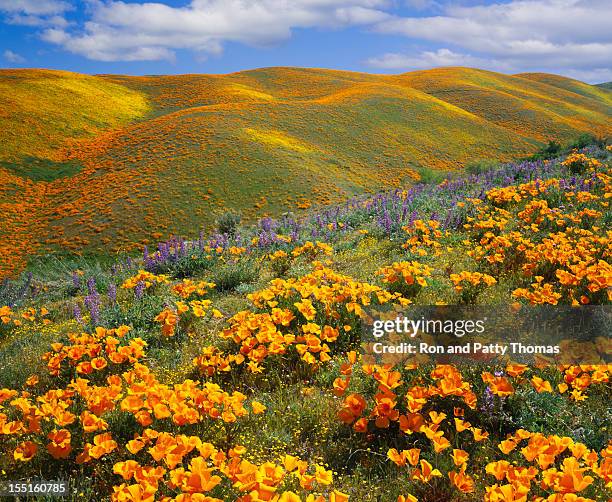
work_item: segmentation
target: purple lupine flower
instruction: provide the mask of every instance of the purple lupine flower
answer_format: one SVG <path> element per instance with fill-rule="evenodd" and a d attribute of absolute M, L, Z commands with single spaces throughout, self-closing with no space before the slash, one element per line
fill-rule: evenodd
<path fill-rule="evenodd" d="M 73 310 L 73 315 L 75 319 L 79 324 L 84 325 L 82 314 L 80 307 L 76 304 L 75 303 Z"/>
<path fill-rule="evenodd" d="M 80 278 L 79 274 L 75 271 L 73 271 L 72 276 L 72 282 L 73 286 L 76 290 L 80 289 Z"/>
<path fill-rule="evenodd" d="M 90 316 L 91 324 L 95 326 L 99 324 L 100 314 L 100 306 L 99 297 L 96 293 L 95 295 L 89 295 L 84 298 L 84 303 L 89 312 Z"/>
<path fill-rule="evenodd" d="M 415 210 L 411 212 L 410 217 L 408 222 L 408 226 L 412 226 L 414 222 L 417 218 L 418 214 L 416 210 Z"/>
<path fill-rule="evenodd" d="M 159 243 L 158 246 L 158 253 L 157 251 L 158 259 L 159 261 L 164 262 L 166 261 L 169 255 L 169 253 L 168 246 L 164 243 Z"/>
<path fill-rule="evenodd" d="M 270 232 L 272 228 L 272 224 L 273 222 L 272 218 L 268 217 L 264 218 L 260 220 L 260 225 L 263 231 L 266 232 Z"/>
<path fill-rule="evenodd" d="M 135 298 L 140 301 L 144 295 L 145 288 L 145 284 L 144 281 L 139 281 L 136 285 L 134 289 Z"/>
<path fill-rule="evenodd" d="M 108 290 L 107 294 L 111 304 L 115 304 L 116 303 L 117 295 L 117 288 L 115 284 L 111 283 L 108 288 Z"/>
<path fill-rule="evenodd" d="M 450 226 L 453 216 L 453 213 L 451 209 L 447 209 L 447 214 L 443 224 L 443 229 L 447 229 L 451 227 Z"/>
<path fill-rule="evenodd" d="M 494 409 L 494 395 L 490 387 L 488 385 L 483 393 L 482 398 L 481 411 L 482 411 L 488 414 L 492 413 Z"/>
<path fill-rule="evenodd" d="M 386 233 L 390 235 L 391 234 L 392 226 L 392 222 L 388 211 L 385 209 L 380 222 L 382 226 Z"/>
<path fill-rule="evenodd" d="M 258 236 L 257 241 L 257 246 L 261 249 L 267 246 L 267 235 L 265 232 L 261 232 Z"/>
<path fill-rule="evenodd" d="M 96 283 L 95 277 L 89 277 L 86 284 L 87 286 L 87 290 L 89 295 L 95 295 L 97 294 Z"/>

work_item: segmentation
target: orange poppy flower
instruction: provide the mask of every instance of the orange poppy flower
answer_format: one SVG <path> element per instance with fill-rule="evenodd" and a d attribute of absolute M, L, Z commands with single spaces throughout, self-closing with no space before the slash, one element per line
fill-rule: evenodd
<path fill-rule="evenodd" d="M 14 451 L 13 455 L 15 460 L 18 460 L 24 462 L 29 462 L 35 455 L 38 450 L 38 446 L 34 443 L 30 441 L 26 441 L 21 443 L 20 443 Z"/>

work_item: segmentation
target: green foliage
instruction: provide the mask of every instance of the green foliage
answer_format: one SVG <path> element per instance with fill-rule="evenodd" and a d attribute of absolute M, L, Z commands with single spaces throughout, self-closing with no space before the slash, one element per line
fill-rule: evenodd
<path fill-rule="evenodd" d="M 117 279 L 110 272 L 111 267 L 116 264 L 116 257 L 111 255 L 94 256 L 90 254 L 81 256 L 76 256 L 62 253 L 60 254 L 53 254 L 32 258 L 28 266 L 28 271 L 32 273 L 34 277 L 44 277 L 46 282 L 54 285 L 45 293 L 46 299 L 61 299 L 67 296 L 73 296 L 86 290 L 85 286 L 87 279 L 94 277 L 98 292 L 103 293 L 107 291 L 109 284 Z M 81 271 L 79 289 L 73 286 L 72 275 L 77 270 Z"/>
<path fill-rule="evenodd" d="M 169 261 L 161 265 L 154 267 L 153 272 L 157 274 L 169 274 L 179 279 L 191 277 L 211 269 L 217 261 L 216 258 L 205 252 L 198 252 L 196 253 L 181 257 L 175 261 Z"/>
<path fill-rule="evenodd" d="M 447 176 L 444 172 L 425 167 L 417 168 L 417 171 L 419 178 L 418 183 L 423 184 L 438 184 L 442 182 Z"/>
<path fill-rule="evenodd" d="M 47 159 L 29 156 L 19 161 L 18 163 L 5 161 L 0 162 L 0 168 L 3 168 L 23 178 L 27 178 L 33 181 L 43 181 L 50 182 L 59 179 L 72 177 L 80 172 L 83 168 L 82 164 L 76 161 L 68 161 L 58 162 Z"/>
<path fill-rule="evenodd" d="M 253 283 L 258 278 L 258 271 L 252 260 L 245 259 L 235 262 L 231 262 L 220 266 L 213 271 L 212 276 L 212 282 L 216 285 L 215 289 L 218 291 L 232 291 L 237 289 L 239 285 Z"/>
<path fill-rule="evenodd" d="M 281 277 L 285 276 L 291 267 L 291 260 L 289 256 L 278 258 L 273 260 L 271 264 L 271 268 L 273 272 L 276 277 Z"/>
<path fill-rule="evenodd" d="M 562 145 L 558 142 L 554 140 L 550 140 L 547 145 L 534 154 L 528 157 L 528 160 L 546 160 L 555 158 L 568 153 L 575 149 L 582 149 L 589 146 L 595 146 L 604 149 L 607 143 L 607 139 L 602 137 L 598 137 L 588 133 L 584 133 L 569 142 Z"/>
<path fill-rule="evenodd" d="M 591 134 L 586 133 L 581 135 L 573 141 L 568 144 L 567 149 L 571 150 L 574 149 L 580 149 L 584 148 L 588 146 L 597 146 L 601 148 L 605 147 L 607 141 L 603 138 L 597 137 Z"/>
<path fill-rule="evenodd" d="M 552 158 L 561 154 L 562 150 L 562 145 L 554 140 L 549 140 L 548 145 L 538 152 L 545 158 Z"/>
<path fill-rule="evenodd" d="M 500 167 L 500 163 L 494 160 L 486 159 L 469 162 L 466 166 L 466 171 L 471 174 L 481 174 L 488 171 L 494 170 Z"/>
<path fill-rule="evenodd" d="M 235 211 L 231 210 L 225 212 L 217 218 L 216 222 L 219 233 L 226 235 L 231 236 L 235 235 L 237 229 L 241 222 L 241 214 Z"/>
<path fill-rule="evenodd" d="M 10 307 L 18 306 L 31 296 L 34 287 L 32 283 L 33 273 L 29 273 L 23 275 L 18 281 L 11 281 L 7 279 L 0 282 L 0 306 L 6 305 Z"/>
<path fill-rule="evenodd" d="M 147 341 L 157 337 L 159 329 L 159 325 L 154 319 L 163 309 L 166 303 L 166 299 L 162 295 L 158 295 L 145 293 L 141 299 L 136 299 L 120 302 L 109 306 L 102 311 L 101 320 L 101 324 L 108 328 L 116 328 L 122 325 L 132 326 L 135 329 L 129 333 L 128 337 L 140 336 Z"/>
<path fill-rule="evenodd" d="M 531 431 L 570 437 L 577 441 L 582 442 L 592 449 L 600 450 L 606 446 L 608 439 L 608 426 L 612 418 L 610 410 L 606 403 L 607 397 L 602 394 L 591 394 L 586 402 L 578 402 L 570 400 L 565 396 L 554 393 L 538 393 L 532 389 L 515 394 L 511 399 L 511 403 L 506 408 L 511 417 L 513 427 L 521 427 Z M 597 412 L 587 412 L 587 408 Z"/>

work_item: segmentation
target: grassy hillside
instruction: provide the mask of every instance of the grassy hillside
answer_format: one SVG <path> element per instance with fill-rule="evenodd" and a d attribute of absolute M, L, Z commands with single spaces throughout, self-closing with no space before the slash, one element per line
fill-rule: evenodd
<path fill-rule="evenodd" d="M 209 228 L 220 212 L 232 207 L 248 218 L 304 209 L 345 199 L 353 195 L 412 183 L 424 169 L 457 170 L 473 159 L 506 160 L 533 152 L 549 139 L 567 140 L 585 132 L 607 136 L 612 113 L 607 91 L 570 90 L 526 76 L 509 76 L 461 67 L 391 76 L 313 69 L 270 68 L 225 75 L 190 75 L 145 77 L 91 76 L 35 70 L 0 72 L 0 102 L 8 103 L 3 116 L 0 172 L 8 181 L 0 187 L 0 225 L 0 252 L 7 257 L 0 265 L 0 276 L 22 268 L 30 255 L 51 252 L 92 253 L 133 249 L 172 234 L 197 235 L 201 228 Z"/>
<path fill-rule="evenodd" d="M 428 93 L 464 109 L 490 122 L 512 131 L 519 136 L 544 141 L 554 138 L 567 139 L 580 129 L 604 136 L 609 134 L 612 111 L 612 94 L 566 78 L 553 75 L 536 74 L 509 76 L 482 70 L 462 68 L 442 68 L 435 70 L 414 72 L 397 77 L 397 81 Z M 589 95 L 588 89 L 594 89 Z"/>
<path fill-rule="evenodd" d="M 77 179 L 83 167 L 82 163 L 67 160 L 64 149 L 67 139 L 93 137 L 110 128 L 117 128 L 144 116 L 149 111 L 148 98 L 143 94 L 98 78 L 74 73 L 42 70 L 0 70 L 0 202 L 0 277 L 23 266 L 25 258 L 32 255 L 38 250 L 40 241 L 56 230 L 49 227 L 49 217 L 56 209 L 58 202 L 55 196 L 60 196 L 71 189 L 64 182 Z"/>
<path fill-rule="evenodd" d="M 569 91 L 573 93 L 579 94 L 591 99 L 595 99 L 600 101 L 608 106 L 612 106 L 612 94 L 607 89 L 603 89 L 597 86 L 591 85 L 569 78 L 551 74 L 541 73 L 524 73 L 516 76 L 543 83 Z"/>
<path fill-rule="evenodd" d="M 70 479 L 67 501 L 348 502 L 601 501 L 609 499 L 612 439 L 609 326 L 612 297 L 611 239 L 612 147 L 590 147 L 557 158 L 501 164 L 473 174 L 459 173 L 443 182 L 406 186 L 310 211 L 300 220 L 287 215 L 248 226 L 225 221 L 221 233 L 190 242 L 174 239 L 138 257 L 119 256 L 108 266 L 83 261 L 76 269 L 58 260 L 25 280 L 0 286 L 0 480 Z M 404 312 L 408 319 L 420 319 L 421 308 L 437 304 L 445 319 L 474 321 L 484 315 L 505 319 L 477 337 L 468 335 L 462 341 L 518 341 L 539 345 L 548 331 L 562 348 L 561 356 L 477 355 L 469 362 L 455 354 L 442 359 L 402 354 L 372 355 L 373 333 L 367 317 Z M 412 342 L 435 343 L 436 335 L 392 333 L 378 340 L 388 345 Z M 263 140 L 302 151 L 312 146 L 278 134 Z M 580 325 L 580 340 L 569 339 L 578 316 L 599 329 L 585 340 L 586 322 Z"/>
<path fill-rule="evenodd" d="M 103 130 L 123 125 L 143 116 L 149 109 L 146 95 L 95 77 L 68 72 L 42 70 L 0 70 L 0 162 L 14 161 L 18 166 L 14 169 L 19 173 L 19 167 L 25 159 L 35 157 L 54 160 L 63 160 L 62 149 L 67 138 L 92 136 Z"/>

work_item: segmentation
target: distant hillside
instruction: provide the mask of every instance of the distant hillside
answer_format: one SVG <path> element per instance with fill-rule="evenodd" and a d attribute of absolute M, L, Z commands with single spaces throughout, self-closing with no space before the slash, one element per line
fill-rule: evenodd
<path fill-rule="evenodd" d="M 174 233 L 193 235 L 210 224 L 225 207 L 239 209 L 247 218 L 292 211 L 345 199 L 353 194 L 412 183 L 424 167 L 444 170 L 459 169 L 472 159 L 508 159 L 530 153 L 550 139 L 565 141 L 587 132 L 602 136 L 610 134 L 612 94 L 604 89 L 554 75 L 528 74 L 512 76 L 466 68 L 448 68 L 390 76 L 315 69 L 269 68 L 226 75 L 191 75 L 146 77 L 92 76 L 37 70 L 0 70 L 0 176 L 7 181 L 0 186 L 0 251 L 6 258 L 0 265 L 0 275 L 23 266 L 28 256 L 47 251 L 95 252 L 101 249 L 126 250 Z"/>
<path fill-rule="evenodd" d="M 18 161 L 28 157 L 39 157 L 58 160 L 62 159 L 61 149 L 67 138 L 91 136 L 103 130 L 127 124 L 148 112 L 147 98 L 139 93 L 96 77 L 66 72 L 43 70 L 0 70 L 0 161 Z"/>
<path fill-rule="evenodd" d="M 597 86 L 605 89 L 609 89 L 612 90 L 612 82 L 605 82 L 607 83 L 603 83 L 597 84 Z"/>

